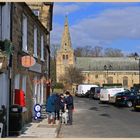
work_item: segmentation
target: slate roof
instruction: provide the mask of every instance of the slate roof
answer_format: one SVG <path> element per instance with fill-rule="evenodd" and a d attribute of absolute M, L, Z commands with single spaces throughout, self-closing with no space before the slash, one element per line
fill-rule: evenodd
<path fill-rule="evenodd" d="M 107 65 L 107 66 L 111 65 L 112 66 L 112 70 L 110 71 L 132 71 L 139 70 L 139 64 L 138 60 L 134 60 L 136 59 L 132 57 L 76 57 L 76 67 L 82 70 L 83 71 L 102 71 L 104 70 L 104 66 Z"/>

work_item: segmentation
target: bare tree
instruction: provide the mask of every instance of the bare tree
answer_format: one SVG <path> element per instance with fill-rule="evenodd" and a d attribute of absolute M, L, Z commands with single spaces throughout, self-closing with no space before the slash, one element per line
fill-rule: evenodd
<path fill-rule="evenodd" d="M 92 51 L 92 56 L 93 56 L 97 57 L 102 56 L 102 52 L 103 48 L 100 46 L 95 46 Z"/>
<path fill-rule="evenodd" d="M 120 57 L 124 56 L 121 50 L 119 49 L 110 48 L 106 48 L 104 51 L 104 56 L 111 57 Z"/>
<path fill-rule="evenodd" d="M 72 66 L 71 66 L 67 68 L 66 67 L 66 71 L 65 74 L 61 76 L 60 81 L 62 81 L 66 83 L 66 84 L 70 84 L 71 85 L 75 83 L 76 84 L 82 83 L 82 82 L 84 79 L 84 77 L 81 72 L 80 69 L 76 68 Z"/>

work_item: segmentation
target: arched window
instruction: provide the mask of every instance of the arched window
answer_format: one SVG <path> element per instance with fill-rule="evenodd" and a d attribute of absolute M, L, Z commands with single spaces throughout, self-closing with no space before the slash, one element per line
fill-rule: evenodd
<path fill-rule="evenodd" d="M 108 77 L 107 79 L 107 83 L 110 84 L 114 83 L 113 82 L 113 77 Z"/>
<path fill-rule="evenodd" d="M 123 79 L 123 85 L 124 87 L 128 87 L 128 77 L 124 76 Z"/>
<path fill-rule="evenodd" d="M 65 55 L 63 55 L 63 60 L 65 60 Z"/>

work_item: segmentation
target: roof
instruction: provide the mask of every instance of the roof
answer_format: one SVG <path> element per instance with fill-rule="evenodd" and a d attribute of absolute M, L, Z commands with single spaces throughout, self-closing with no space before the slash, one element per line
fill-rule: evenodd
<path fill-rule="evenodd" d="M 139 70 L 139 67 L 138 60 L 134 60 L 136 59 L 132 57 L 76 57 L 76 67 L 82 70 L 83 71 L 101 71 L 105 70 L 104 68 L 105 64 L 108 68 L 110 64 L 112 67 L 111 71 L 127 71 L 125 70 L 130 71 Z"/>

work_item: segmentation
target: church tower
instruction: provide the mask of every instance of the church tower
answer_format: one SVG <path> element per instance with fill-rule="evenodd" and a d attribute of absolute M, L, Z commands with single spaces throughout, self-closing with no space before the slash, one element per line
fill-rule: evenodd
<path fill-rule="evenodd" d="M 56 78 L 57 82 L 60 82 L 60 79 L 62 75 L 64 75 L 66 69 L 70 66 L 75 66 L 75 64 L 74 51 L 72 47 L 70 34 L 69 29 L 68 21 L 68 17 L 66 15 L 65 20 L 64 29 L 62 37 L 60 49 L 58 50 L 56 60 Z"/>

